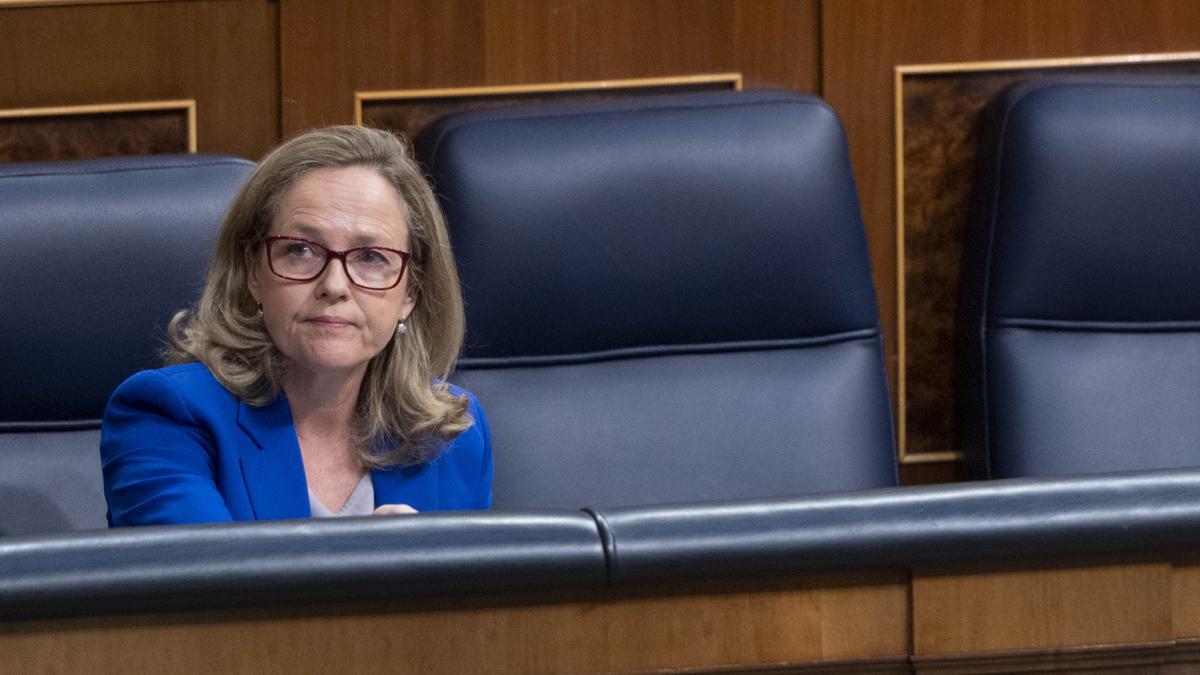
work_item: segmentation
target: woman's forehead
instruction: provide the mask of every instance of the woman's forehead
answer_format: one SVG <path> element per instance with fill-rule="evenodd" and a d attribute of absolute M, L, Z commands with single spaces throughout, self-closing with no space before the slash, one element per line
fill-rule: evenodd
<path fill-rule="evenodd" d="M 374 170 L 366 167 L 317 169 L 302 176 L 281 197 L 276 206 L 271 229 L 273 234 L 286 234 L 308 238 L 329 237 L 345 245 L 385 244 L 398 245 L 408 240 L 407 211 L 391 184 Z"/>

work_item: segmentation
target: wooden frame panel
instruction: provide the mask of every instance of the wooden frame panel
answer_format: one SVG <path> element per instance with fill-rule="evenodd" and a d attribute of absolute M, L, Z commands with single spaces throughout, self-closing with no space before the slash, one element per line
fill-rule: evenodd
<path fill-rule="evenodd" d="M 124 4 L 142 2 L 163 2 L 167 0 L 0 0 L 0 9 L 14 7 L 34 7 L 57 6 L 66 6 L 96 4 Z"/>
<path fill-rule="evenodd" d="M 403 607 L 356 611 L 302 610 L 66 620 L 0 625 L 0 669 L 16 672 L 340 672 L 478 672 L 503 673 L 614 672 L 747 666 L 770 668 L 794 664 L 849 661 L 905 669 L 908 647 L 907 584 L 901 575 L 881 575 L 875 583 L 861 577 L 760 585 L 760 590 L 721 590 L 679 595 L 637 595 L 558 602 L 505 601 L 464 608 L 438 608 L 436 600 L 417 610 Z"/>
<path fill-rule="evenodd" d="M 953 441 L 953 337 L 959 257 L 975 151 L 974 122 L 983 105 L 1003 89 L 1017 82 L 1052 76 L 1117 72 L 1150 74 L 1200 71 L 1200 51 L 1159 54 L 911 65 L 894 67 L 896 212 L 897 362 L 897 437 L 900 464 L 958 461 L 961 456 Z M 921 335 L 915 347 L 910 343 L 910 331 Z M 909 381 L 915 372 L 921 381 Z"/>
<path fill-rule="evenodd" d="M 116 116 L 125 115 L 134 116 L 140 113 L 166 112 L 175 111 L 183 115 L 185 138 L 181 139 L 181 150 L 191 153 L 197 152 L 197 113 L 195 100 L 191 99 L 152 101 L 29 108 L 0 110 L 0 131 L 7 122 L 63 118 L 67 120 L 99 117 L 103 119 L 110 117 L 115 122 Z M 86 151 L 81 155 L 85 157 L 106 156 L 120 153 L 101 151 L 90 155 Z M 118 136 L 108 140 L 116 146 L 120 146 L 126 140 Z M 60 157 L 34 157 L 33 159 L 57 159 Z"/>
<path fill-rule="evenodd" d="M 1069 646 L 1163 643 L 1173 640 L 1172 617 L 1172 567 L 1167 562 L 1058 569 L 1039 569 L 939 575 L 915 574 L 913 581 L 913 651 L 920 656 L 978 652 L 999 652 Z"/>
<path fill-rule="evenodd" d="M 467 87 L 354 92 L 354 123 L 358 125 L 383 126 L 413 138 L 428 124 L 445 115 L 470 110 L 508 106 L 547 100 L 561 100 L 565 98 L 607 98 L 670 91 L 687 91 L 701 89 L 721 89 L 742 90 L 744 80 L 739 72 L 668 77 Z M 372 106 L 381 109 L 375 117 L 369 113 Z"/>

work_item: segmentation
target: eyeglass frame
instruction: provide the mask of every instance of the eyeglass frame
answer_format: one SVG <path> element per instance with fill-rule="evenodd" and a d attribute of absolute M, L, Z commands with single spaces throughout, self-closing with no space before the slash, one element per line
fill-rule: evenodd
<path fill-rule="evenodd" d="M 411 256 L 410 252 L 388 247 L 376 246 L 362 246 L 340 251 L 334 250 L 317 242 L 303 238 L 280 235 L 265 236 L 261 241 L 264 245 L 264 253 L 270 270 L 275 276 L 289 281 L 306 282 L 316 280 L 325 272 L 331 260 L 336 259 L 341 261 L 347 279 L 352 285 L 365 290 L 379 291 L 390 290 L 398 286 L 407 270 Z M 395 282 L 389 286 L 383 287 L 373 287 L 364 285 L 354 280 L 353 276 L 350 272 L 346 259 L 349 254 L 364 250 L 380 250 L 398 254 L 402 261 L 400 272 Z M 301 278 L 286 276 L 275 270 L 269 246 L 276 241 L 294 241 L 315 246 L 326 252 L 325 260 L 321 268 L 312 276 L 305 278 Z"/>

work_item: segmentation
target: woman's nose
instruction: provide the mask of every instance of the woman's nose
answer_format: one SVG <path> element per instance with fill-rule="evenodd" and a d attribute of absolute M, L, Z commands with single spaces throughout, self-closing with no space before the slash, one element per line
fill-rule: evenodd
<path fill-rule="evenodd" d="M 319 293 L 325 295 L 344 296 L 348 294 L 351 283 L 349 277 L 345 259 L 330 260 L 326 268 L 317 280 Z"/>

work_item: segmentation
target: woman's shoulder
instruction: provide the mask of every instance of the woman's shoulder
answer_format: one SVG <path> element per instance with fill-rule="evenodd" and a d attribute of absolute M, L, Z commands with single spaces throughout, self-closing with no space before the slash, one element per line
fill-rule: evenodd
<path fill-rule="evenodd" d="M 476 396 L 463 388 L 448 383 L 449 389 L 456 397 L 466 396 L 468 404 L 467 411 L 471 418 L 471 425 L 446 444 L 443 451 L 436 461 L 442 468 L 440 473 L 444 491 L 442 497 L 441 508 L 458 508 L 485 509 L 491 506 L 491 487 L 493 474 L 492 443 L 490 430 L 482 405 Z"/>
<path fill-rule="evenodd" d="M 190 362 L 140 371 L 125 380 L 114 392 L 113 398 L 129 398 L 160 397 L 167 393 L 189 401 L 214 401 L 225 402 L 235 397 L 221 384 L 203 364 L 196 362 Z"/>
<path fill-rule="evenodd" d="M 475 395 L 471 392 L 451 382 L 446 382 L 445 384 L 448 388 L 451 394 L 455 397 L 467 397 L 469 409 L 481 409 L 481 405 Z"/>
<path fill-rule="evenodd" d="M 473 393 L 457 385 L 447 382 L 448 389 L 454 397 L 465 397 L 467 401 L 467 412 L 471 420 L 471 425 L 454 439 L 451 444 L 465 441 L 471 444 L 484 444 L 490 447 L 490 431 L 482 404 Z"/>

